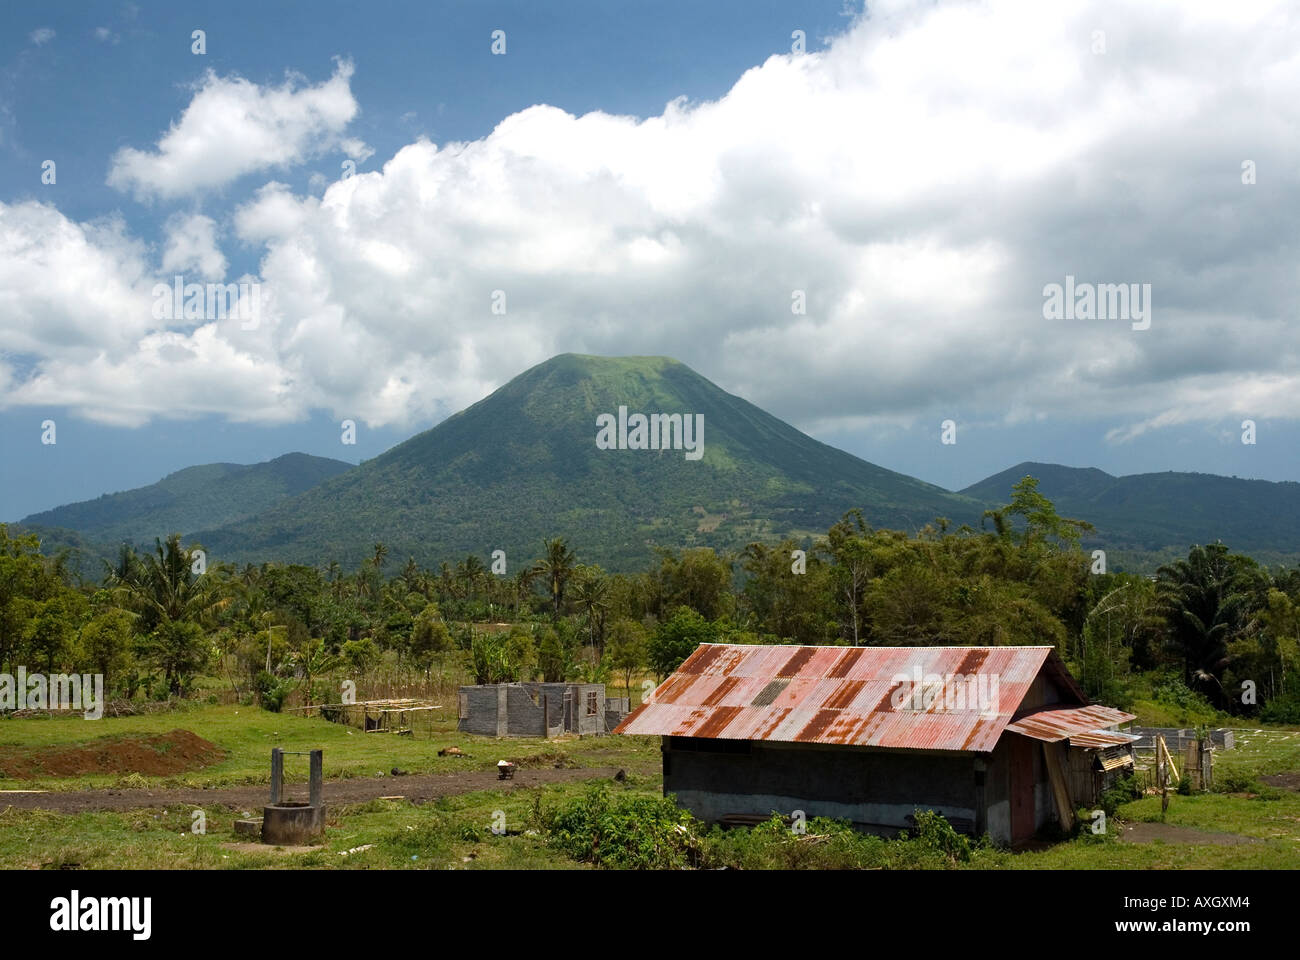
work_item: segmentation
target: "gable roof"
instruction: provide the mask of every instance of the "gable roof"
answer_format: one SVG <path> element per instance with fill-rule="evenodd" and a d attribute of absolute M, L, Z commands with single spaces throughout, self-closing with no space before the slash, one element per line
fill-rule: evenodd
<path fill-rule="evenodd" d="M 1087 699 L 1050 646 L 958 647 L 870 647 L 702 644 L 647 700 L 620 723 L 614 733 L 961 751 L 991 751 L 1043 668 L 1066 696 L 1086 705 Z"/>

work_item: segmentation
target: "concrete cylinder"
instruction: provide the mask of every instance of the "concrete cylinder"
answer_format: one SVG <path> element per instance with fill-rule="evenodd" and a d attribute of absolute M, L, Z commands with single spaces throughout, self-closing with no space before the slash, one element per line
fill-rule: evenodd
<path fill-rule="evenodd" d="M 322 842 L 325 828 L 326 808 L 323 803 L 318 806 L 299 801 L 288 801 L 265 806 L 262 827 L 262 843 L 280 846 L 291 846 L 308 845 Z"/>

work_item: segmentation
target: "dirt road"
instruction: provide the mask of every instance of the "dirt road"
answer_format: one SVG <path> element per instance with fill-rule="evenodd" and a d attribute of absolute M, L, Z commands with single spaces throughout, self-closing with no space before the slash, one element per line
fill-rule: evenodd
<path fill-rule="evenodd" d="M 326 781 L 323 786 L 325 803 L 330 804 L 358 803 L 389 796 L 402 796 L 415 801 L 483 790 L 516 790 L 553 783 L 613 778 L 618 768 L 598 767 L 571 769 L 519 769 L 513 779 L 501 781 L 494 770 L 471 771 L 449 774 L 394 776 Z M 0 793 L 0 812 L 9 806 L 18 809 L 43 809 L 64 813 L 92 811 L 119 811 L 182 804 L 196 806 L 224 805 L 232 809 L 258 814 L 269 799 L 269 785 L 211 789 L 175 788 L 141 789 L 106 789 L 37 793 Z M 306 799 L 307 784 L 293 784 L 286 788 L 287 799 Z"/>

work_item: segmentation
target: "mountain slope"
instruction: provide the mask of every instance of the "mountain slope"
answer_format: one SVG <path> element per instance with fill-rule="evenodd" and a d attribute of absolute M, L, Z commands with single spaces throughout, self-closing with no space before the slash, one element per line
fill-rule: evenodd
<path fill-rule="evenodd" d="M 726 549 L 786 534 L 822 533 L 849 508 L 860 507 L 870 523 L 913 530 L 941 515 L 958 522 L 977 520 L 982 504 L 879 467 L 812 439 L 743 399 L 728 394 L 678 361 L 656 357 L 604 358 L 566 354 L 529 369 L 485 399 L 355 469 L 254 517 L 199 535 L 212 554 L 227 559 L 358 563 L 381 541 L 395 559 L 410 555 L 427 564 L 506 549 L 510 573 L 539 554 L 544 537 L 565 536 L 583 559 L 621 570 L 644 566 L 654 546 L 708 545 Z M 688 461 L 682 450 L 601 450 L 596 444 L 598 414 L 616 414 L 621 404 L 631 413 L 704 414 L 704 458 Z"/>
<path fill-rule="evenodd" d="M 299 494 L 324 480 L 353 468 L 349 463 L 294 452 L 257 465 L 217 463 L 191 467 L 172 473 L 155 484 L 63 506 L 24 518 L 17 527 L 49 533 L 52 539 L 76 544 L 83 550 L 96 543 L 108 546 L 110 555 L 122 540 L 147 545 L 171 532 L 189 533 L 247 518 L 286 498 Z M 77 537 L 59 536 L 57 531 L 75 531 Z"/>
<path fill-rule="evenodd" d="M 1026 462 L 963 489 L 961 494 L 977 499 L 1005 502 L 1010 486 L 1028 474 L 1039 478 L 1039 491 L 1054 502 L 1060 515 L 1091 521 L 1097 529 L 1087 542 L 1126 552 L 1134 559 L 1145 557 L 1149 561 L 1185 554 L 1191 544 L 1221 540 L 1236 551 L 1248 553 L 1265 562 L 1295 562 L 1300 546 L 1300 483 L 1251 480 L 1197 473 L 1167 472 L 1116 477 L 1099 470 Z"/>

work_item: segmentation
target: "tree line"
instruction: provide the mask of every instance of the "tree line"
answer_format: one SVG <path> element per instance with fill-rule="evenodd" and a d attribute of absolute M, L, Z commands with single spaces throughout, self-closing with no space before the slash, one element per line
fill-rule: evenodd
<path fill-rule="evenodd" d="M 980 529 L 938 520 L 913 534 L 869 527 L 860 511 L 851 511 L 818 538 L 750 544 L 738 553 L 658 549 L 641 573 L 612 573 L 582 561 L 563 537 L 543 541 L 536 557 L 502 576 L 475 555 L 433 569 L 392 563 L 382 542 L 356 570 L 288 564 L 207 565 L 199 547 L 173 534 L 144 552 L 125 546 L 95 584 L 70 575 L 64 555 L 45 556 L 35 536 L 13 536 L 0 524 L 0 669 L 99 672 L 115 697 L 185 697 L 214 682 L 276 710 L 293 694 L 312 704 L 337 699 L 337 677 L 366 678 L 378 671 L 436 682 L 497 682 L 523 679 L 617 681 L 631 693 L 637 678 L 666 676 L 701 642 L 875 645 L 1054 645 L 1092 697 L 1121 707 L 1133 697 L 1133 678 L 1153 674 L 1221 710 L 1266 719 L 1300 721 L 1300 569 L 1269 569 L 1219 543 L 1197 545 L 1152 576 L 1101 572 L 1079 544 L 1088 522 L 1061 517 L 1030 476 L 1014 485 L 1009 503 L 986 513 Z"/>

